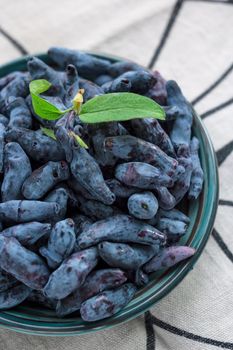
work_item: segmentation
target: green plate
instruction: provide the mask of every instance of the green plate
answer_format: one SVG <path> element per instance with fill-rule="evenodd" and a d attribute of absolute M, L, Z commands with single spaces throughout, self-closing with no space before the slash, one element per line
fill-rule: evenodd
<path fill-rule="evenodd" d="M 38 335 L 50 335 L 63 336 L 78 335 L 105 329 L 109 328 L 132 319 L 146 311 L 178 285 L 192 268 L 204 249 L 209 236 L 212 230 L 216 214 L 218 203 L 218 176 L 217 163 L 214 150 L 209 136 L 199 116 L 194 113 L 193 134 L 197 136 L 200 142 L 200 153 L 201 161 L 205 177 L 204 188 L 198 200 L 190 202 L 183 202 L 183 207 L 185 211 L 189 216 L 191 220 L 187 234 L 182 238 L 181 243 L 196 248 L 196 254 L 188 260 L 180 263 L 174 267 L 151 276 L 150 283 L 145 287 L 140 289 L 133 300 L 120 312 L 114 316 L 105 320 L 91 323 L 86 323 L 81 320 L 78 313 L 72 315 L 72 317 L 61 319 L 57 317 L 54 312 L 45 308 L 28 303 L 25 303 L 8 311 L 4 311 L 0 312 L 0 326 L 24 333 Z M 27 56 L 0 67 L 0 77 L 16 70 L 25 70 L 26 66 Z M 105 55 L 98 55 L 91 53 L 97 57 L 106 58 L 114 62 L 122 59 Z M 43 54 L 37 56 L 46 62 L 51 63 L 47 55 Z"/>

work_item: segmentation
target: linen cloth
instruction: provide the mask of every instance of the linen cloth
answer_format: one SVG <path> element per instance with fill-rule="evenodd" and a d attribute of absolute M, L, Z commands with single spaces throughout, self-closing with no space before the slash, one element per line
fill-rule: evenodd
<path fill-rule="evenodd" d="M 151 66 L 159 70 L 165 78 L 177 80 L 187 98 L 192 101 L 219 79 L 221 81 L 194 105 L 198 113 L 203 116 L 218 156 L 220 180 L 220 202 L 214 230 L 202 255 L 193 269 L 177 288 L 158 303 L 147 313 L 127 323 L 106 331 L 79 337 L 53 338 L 19 334 L 0 328 L 0 350 L 88 350 L 92 349 L 131 350 L 141 349 L 154 350 L 209 350 L 217 348 L 233 349 L 233 179 L 233 48 L 233 1 L 216 0 L 208 1 L 139 0 L 88 0 L 49 0 L 28 1 L 0 0 L 0 65 L 27 52 L 31 54 L 45 51 L 51 46 L 59 45 L 73 48 L 110 53 L 131 59 L 146 66 L 151 62 Z M 150 60 L 156 51 L 155 60 Z"/>

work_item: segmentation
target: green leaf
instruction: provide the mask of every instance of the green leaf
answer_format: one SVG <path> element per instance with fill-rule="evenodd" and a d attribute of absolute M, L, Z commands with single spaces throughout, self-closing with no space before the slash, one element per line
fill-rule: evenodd
<path fill-rule="evenodd" d="M 83 122 L 88 123 L 110 122 L 113 121 L 123 121 L 138 118 L 154 118 L 164 120 L 165 118 L 165 113 L 161 106 L 155 102 L 151 99 L 134 93 L 128 93 L 111 93 L 94 97 L 85 103 L 82 107 L 81 112 L 79 117 Z"/>
<path fill-rule="evenodd" d="M 44 128 L 46 127 L 41 127 L 42 132 L 47 136 L 55 140 L 57 140 L 53 130 L 52 129 Z"/>
<path fill-rule="evenodd" d="M 46 80 L 44 79 L 39 79 L 30 82 L 29 87 L 30 93 L 32 98 L 32 102 L 33 108 L 36 114 L 42 118 L 48 120 L 54 120 L 58 119 L 65 113 L 71 110 L 71 108 L 66 110 L 60 110 L 55 106 L 44 99 L 40 96 L 38 95 L 46 91 L 50 88 L 52 84 Z"/>
<path fill-rule="evenodd" d="M 74 137 L 75 141 L 82 147 L 86 149 L 88 149 L 88 145 L 83 141 L 81 137 L 78 136 L 78 135 L 71 131 L 70 134 L 70 135 Z"/>

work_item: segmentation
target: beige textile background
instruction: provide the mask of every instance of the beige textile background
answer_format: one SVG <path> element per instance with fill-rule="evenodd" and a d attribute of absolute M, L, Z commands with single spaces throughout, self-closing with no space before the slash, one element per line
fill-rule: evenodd
<path fill-rule="evenodd" d="M 220 179 L 220 203 L 215 226 L 215 234 L 211 236 L 203 253 L 195 267 L 177 288 L 152 308 L 149 313 L 116 328 L 87 336 L 64 338 L 50 338 L 17 334 L 7 330 L 0 329 L 0 350 L 83 350 L 96 349 L 127 350 L 131 349 L 164 350 L 178 350 L 183 349 L 204 350 L 218 348 L 233 349 L 233 158 L 233 102 L 233 69 L 221 83 L 195 106 L 198 112 L 202 114 L 223 103 L 230 100 L 226 107 L 210 114 L 204 121 L 209 131 L 218 154 Z M 80 49 L 91 50 L 124 56 L 145 65 L 148 64 L 160 40 L 176 2 L 172 0 L 87 0 L 39 0 L 35 1 L 25 0 L 0 0 L 0 27 L 22 45 L 31 54 L 45 51 L 49 46 L 59 45 Z M 180 84 L 185 94 L 191 101 L 206 89 L 228 69 L 233 60 L 233 1 L 210 1 L 186 0 L 177 2 L 182 3 L 175 22 L 154 66 L 168 79 L 176 79 Z M 0 65 L 18 57 L 22 54 L 6 37 L 0 30 Z"/>

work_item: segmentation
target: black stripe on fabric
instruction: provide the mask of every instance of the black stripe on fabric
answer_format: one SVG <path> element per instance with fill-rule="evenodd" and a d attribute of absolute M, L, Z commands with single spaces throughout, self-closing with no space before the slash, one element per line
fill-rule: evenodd
<path fill-rule="evenodd" d="M 219 201 L 219 205 L 226 206 L 233 206 L 233 201 L 220 199 Z"/>
<path fill-rule="evenodd" d="M 224 242 L 222 238 L 215 228 L 214 228 L 212 232 L 212 234 L 215 240 L 219 246 L 222 250 L 232 263 L 233 263 L 233 254 L 229 249 L 225 242 Z"/>
<path fill-rule="evenodd" d="M 231 153 L 233 150 L 233 140 L 231 141 L 227 144 L 225 145 L 216 152 L 216 153 L 217 158 L 218 162 L 219 167 Z"/>
<path fill-rule="evenodd" d="M 205 2 L 223 4 L 228 4 L 232 5 L 233 4 L 233 0 L 185 0 L 188 1 L 194 1 Z"/>
<path fill-rule="evenodd" d="M 229 74 L 233 69 L 233 62 L 227 69 L 227 70 L 223 72 L 219 78 L 204 91 L 193 100 L 192 103 L 194 105 L 204 98 L 206 96 L 220 84 Z"/>
<path fill-rule="evenodd" d="M 155 350 L 156 343 L 155 336 L 155 329 L 154 331 L 152 320 L 151 313 L 147 311 L 145 314 L 145 325 L 147 337 L 147 341 L 146 348 L 148 350 Z"/>
<path fill-rule="evenodd" d="M 202 119 L 204 119 L 209 116 L 228 106 L 233 103 L 233 98 L 230 98 L 230 99 L 211 109 L 207 111 L 200 115 Z"/>
<path fill-rule="evenodd" d="M 157 47 L 156 48 L 154 53 L 148 65 L 148 68 L 152 69 L 154 65 L 157 60 L 160 53 L 169 35 L 177 17 L 178 13 L 179 13 L 181 8 L 184 1 L 185 0 L 177 0 L 174 6 L 171 14 L 164 31 L 162 34 L 160 41 Z"/>
<path fill-rule="evenodd" d="M 28 51 L 14 38 L 5 30 L 1 27 L 0 28 L 0 32 L 17 50 L 23 55 L 27 55 L 28 53 Z"/>
<path fill-rule="evenodd" d="M 228 342 L 224 342 L 205 337 L 200 336 L 195 334 L 181 329 L 166 323 L 162 321 L 155 317 L 156 316 L 151 315 L 152 321 L 154 325 L 159 327 L 176 335 L 178 335 L 198 342 L 207 344 L 225 349 L 229 349 L 233 350 L 233 343 Z"/>

